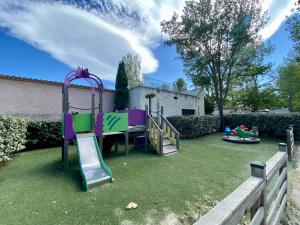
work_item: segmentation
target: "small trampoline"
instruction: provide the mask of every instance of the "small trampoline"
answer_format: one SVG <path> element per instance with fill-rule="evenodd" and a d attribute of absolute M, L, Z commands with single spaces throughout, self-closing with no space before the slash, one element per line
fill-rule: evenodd
<path fill-rule="evenodd" d="M 223 140 L 226 141 L 237 143 L 253 144 L 261 142 L 260 141 L 260 139 L 255 137 L 243 138 L 236 136 L 223 136 Z"/>

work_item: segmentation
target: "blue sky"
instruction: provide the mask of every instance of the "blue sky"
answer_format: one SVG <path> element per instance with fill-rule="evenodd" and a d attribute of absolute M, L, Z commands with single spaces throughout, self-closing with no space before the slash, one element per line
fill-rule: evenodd
<path fill-rule="evenodd" d="M 4 74 L 56 81 L 62 81 L 65 75 L 69 70 L 78 66 L 88 67 L 94 73 L 98 74 L 108 88 L 112 89 L 118 62 L 123 55 L 130 51 L 136 52 L 142 58 L 142 69 L 144 74 L 163 81 L 172 82 L 179 77 L 184 77 L 182 62 L 178 57 L 174 47 L 167 47 L 163 45 L 163 38 L 160 32 L 159 22 L 170 17 L 174 11 L 180 12 L 184 4 L 184 0 L 162 0 L 158 1 L 152 0 L 143 1 L 139 0 L 99 0 L 98 8 L 90 8 L 89 0 L 81 1 L 72 0 L 59 1 L 35 0 L 31 1 L 25 0 L 20 1 L 8 0 L 1 0 L 0 5 L 0 73 Z M 273 43 L 276 48 L 272 55 L 265 60 L 274 62 L 275 66 L 280 65 L 292 46 L 287 33 L 284 28 L 285 16 L 289 14 L 294 0 L 264 0 L 263 8 L 269 11 L 270 22 L 261 33 L 264 39 Z"/>

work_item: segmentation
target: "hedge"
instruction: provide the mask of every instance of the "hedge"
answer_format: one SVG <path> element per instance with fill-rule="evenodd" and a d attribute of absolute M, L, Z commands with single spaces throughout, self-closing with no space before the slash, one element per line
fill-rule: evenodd
<path fill-rule="evenodd" d="M 18 118 L 7 116 L 0 116 L 0 164 L 2 164 L 7 161 L 10 160 L 13 154 L 14 153 L 22 150 L 25 149 L 26 137 L 27 125 L 27 121 L 26 119 Z"/>
<path fill-rule="evenodd" d="M 62 142 L 61 126 L 61 122 L 59 121 L 32 121 L 32 120 L 28 122 L 27 131 L 27 139 L 26 148 L 27 150 L 31 150 L 40 148 L 44 148 L 56 146 L 60 146 Z"/>
<path fill-rule="evenodd" d="M 286 130 L 293 124 L 295 137 L 299 140 L 300 134 L 300 113 L 294 113 L 278 114 L 268 113 L 264 114 L 260 113 L 250 113 L 248 114 L 233 114 L 225 115 L 224 120 L 225 118 L 225 125 L 229 125 L 232 128 L 236 127 L 242 124 L 250 128 L 253 126 L 257 126 L 260 134 L 265 135 L 281 138 L 286 138 Z"/>
<path fill-rule="evenodd" d="M 173 126 L 180 132 L 180 137 L 183 138 L 194 138 L 208 134 L 210 134 L 218 131 L 220 125 L 220 121 L 219 117 L 216 116 L 212 116 L 206 115 L 198 117 L 194 116 L 178 116 L 168 117 L 168 119 Z"/>

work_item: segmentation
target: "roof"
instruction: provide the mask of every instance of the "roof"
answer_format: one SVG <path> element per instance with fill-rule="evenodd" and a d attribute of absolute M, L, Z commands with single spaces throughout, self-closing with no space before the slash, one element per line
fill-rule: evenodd
<path fill-rule="evenodd" d="M 64 84 L 61 82 L 50 81 L 48 80 L 36 79 L 23 77 L 8 75 L 4 74 L 0 74 L 0 79 L 5 80 L 21 81 L 25 82 L 36 83 L 50 85 L 57 86 L 61 86 Z M 90 87 L 88 86 L 73 84 L 71 84 L 71 87 L 86 89 L 90 89 Z M 114 90 L 108 89 L 104 89 L 105 92 L 114 92 Z"/>

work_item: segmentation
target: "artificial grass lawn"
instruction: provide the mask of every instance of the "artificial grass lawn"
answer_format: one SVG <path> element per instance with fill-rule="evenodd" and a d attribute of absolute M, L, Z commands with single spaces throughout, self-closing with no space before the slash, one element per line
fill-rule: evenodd
<path fill-rule="evenodd" d="M 221 140 L 221 134 L 215 134 L 192 140 L 181 140 L 181 153 L 168 157 L 159 157 L 153 154 L 146 154 L 140 151 L 131 151 L 128 157 L 124 156 L 120 146 L 119 151 L 104 159 L 112 171 L 115 181 L 109 184 L 98 186 L 88 192 L 83 191 L 75 146 L 71 146 L 70 161 L 70 167 L 67 172 L 63 172 L 60 159 L 61 153 L 60 148 L 53 148 L 21 153 L 5 166 L 0 167 L 0 225 L 23 224 L 37 225 L 46 224 L 73 224 L 88 225 L 101 224 L 105 225 L 114 224 L 155 224 L 164 219 L 167 214 L 174 213 L 179 217 L 193 204 L 206 204 L 204 200 L 207 195 L 216 200 L 221 200 L 232 191 L 248 177 L 250 173 L 249 163 L 253 160 L 260 160 L 265 161 L 273 155 L 278 149 L 276 140 L 263 139 L 261 144 L 251 145 L 229 143 Z M 126 205 L 132 201 L 138 203 L 138 208 L 134 210 L 125 210 Z"/>

